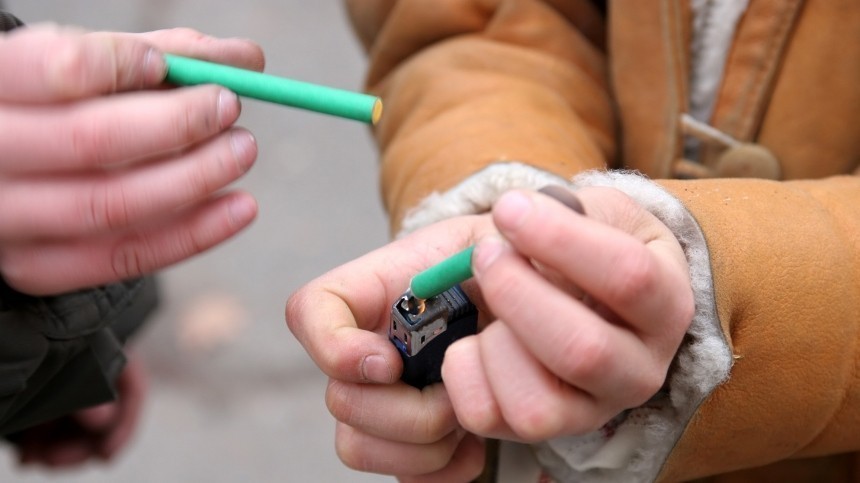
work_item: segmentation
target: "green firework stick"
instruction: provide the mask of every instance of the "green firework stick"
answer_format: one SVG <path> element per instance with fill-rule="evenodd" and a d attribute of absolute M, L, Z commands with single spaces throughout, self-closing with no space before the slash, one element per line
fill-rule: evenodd
<path fill-rule="evenodd" d="M 328 87 L 201 60 L 169 54 L 165 54 L 167 69 L 166 82 L 179 85 L 219 84 L 242 96 L 359 121 L 376 125 L 382 113 L 382 101 L 375 96 Z"/>
<path fill-rule="evenodd" d="M 410 290 L 417 299 L 428 299 L 445 291 L 473 276 L 471 261 L 474 245 L 473 245 L 453 255 L 439 263 L 421 272 L 413 277 L 410 283 Z"/>

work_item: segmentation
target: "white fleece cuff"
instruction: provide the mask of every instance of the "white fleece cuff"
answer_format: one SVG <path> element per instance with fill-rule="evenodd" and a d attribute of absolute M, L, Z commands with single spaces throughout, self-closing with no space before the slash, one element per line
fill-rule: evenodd
<path fill-rule="evenodd" d="M 502 193 L 513 188 L 538 189 L 550 184 L 566 185 L 575 189 L 588 186 L 604 186 L 616 188 L 630 196 L 658 218 L 674 233 L 684 250 L 689 266 L 696 307 L 696 312 L 684 342 L 677 353 L 675 366 L 667 380 L 667 391 L 660 393 L 640 408 L 634 408 L 596 433 L 558 438 L 534 445 L 535 454 L 548 472 L 558 480 L 583 482 L 650 481 L 654 480 L 694 412 L 715 387 L 727 379 L 732 363 L 732 356 L 717 318 L 707 246 L 699 226 L 683 204 L 656 183 L 636 173 L 619 171 L 588 171 L 577 176 L 569 183 L 556 176 L 520 163 L 497 163 L 474 174 L 448 192 L 432 194 L 406 216 L 401 235 L 425 225 L 450 217 L 485 212 Z"/>
<path fill-rule="evenodd" d="M 562 177 L 519 163 L 499 163 L 491 165 L 476 173 L 445 193 L 434 192 L 413 209 L 408 212 L 402 223 L 398 237 L 402 237 L 424 226 L 452 217 L 482 213 L 489 211 L 493 204 L 503 193 L 512 189 L 537 189 L 549 185 L 559 185 L 564 186 L 568 184 Z"/>

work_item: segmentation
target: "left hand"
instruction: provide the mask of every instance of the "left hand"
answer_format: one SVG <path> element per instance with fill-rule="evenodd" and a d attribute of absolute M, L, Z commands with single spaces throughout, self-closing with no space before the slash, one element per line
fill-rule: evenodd
<path fill-rule="evenodd" d="M 22 465 L 39 464 L 53 468 L 64 468 L 77 466 L 93 459 L 108 461 L 114 458 L 129 442 L 137 426 L 146 390 L 146 378 L 142 362 L 130 355 L 127 364 L 116 383 L 119 396 L 117 401 L 81 410 L 74 413 L 25 430 L 19 434 L 16 441 L 19 461 Z"/>

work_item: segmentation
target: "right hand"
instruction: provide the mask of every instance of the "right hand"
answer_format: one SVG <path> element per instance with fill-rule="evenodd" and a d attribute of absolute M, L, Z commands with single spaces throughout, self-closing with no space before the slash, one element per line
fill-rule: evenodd
<path fill-rule="evenodd" d="M 185 28 L 139 34 L 93 33 L 47 25 L 37 25 L 0 35 L 0 130 L 0 274 L 12 288 L 34 295 L 50 295 L 136 277 L 193 256 L 229 238 L 248 225 L 256 215 L 256 202 L 248 193 L 215 194 L 250 169 L 257 155 L 256 142 L 249 132 L 233 126 L 240 113 L 239 99 L 227 89 L 212 85 L 174 89 L 162 89 L 166 71 L 161 53 L 170 52 L 262 71 L 264 60 L 259 45 L 239 39 L 215 39 Z"/>

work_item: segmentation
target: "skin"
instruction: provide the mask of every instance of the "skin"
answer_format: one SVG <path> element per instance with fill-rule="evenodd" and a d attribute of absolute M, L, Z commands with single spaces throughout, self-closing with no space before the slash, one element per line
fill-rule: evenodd
<path fill-rule="evenodd" d="M 234 125 L 241 111 L 238 98 L 228 90 L 213 85 L 174 89 L 164 89 L 165 67 L 161 52 L 171 52 L 261 70 L 264 62 L 259 46 L 241 39 L 214 39 L 191 30 L 178 29 L 139 34 L 93 33 L 39 24 L 0 36 L 0 71 L 11 73 L 0 78 L 0 217 L 0 273 L 11 287 L 31 295 L 51 295 L 139 276 L 191 257 L 229 238 L 248 225 L 256 215 L 257 204 L 249 194 L 222 190 L 250 169 L 258 152 L 251 133 Z"/>
<path fill-rule="evenodd" d="M 225 189 L 251 167 L 257 155 L 256 143 L 250 132 L 235 126 L 241 110 L 237 96 L 215 85 L 173 89 L 163 83 L 166 72 L 161 52 L 169 52 L 261 71 L 265 62 L 260 46 L 243 39 L 216 39 L 185 28 L 138 34 L 90 32 L 48 25 L 35 25 L 0 36 L 0 132 L 0 275 L 13 289 L 36 296 L 54 295 L 143 275 L 203 252 L 238 233 L 256 217 L 257 204 L 249 194 Z M 93 458 L 110 460 L 126 445 L 135 429 L 145 391 L 143 367 L 132 359 L 117 382 L 119 401 L 84 410 L 17 434 L 20 462 L 58 467 L 73 466 Z"/>
<path fill-rule="evenodd" d="M 467 481 L 481 473 L 484 437 L 530 442 L 596 430 L 624 409 L 641 405 L 661 388 L 671 361 L 691 321 L 694 307 L 687 265 L 682 249 L 667 227 L 625 195 L 611 188 L 589 188 L 576 191 L 577 204 L 565 196 L 564 204 L 540 192 L 512 191 L 502 196 L 488 215 L 463 217 L 437 223 L 327 273 L 296 292 L 287 303 L 287 325 L 329 379 L 325 402 L 337 421 L 336 446 L 340 459 L 352 469 L 396 475 L 402 481 Z M 403 364 L 386 335 L 390 304 L 408 285 L 408 276 L 477 241 L 472 263 L 476 278 L 465 287 L 481 312 L 485 327 L 478 334 L 458 341 L 447 350 L 442 368 L 444 382 L 418 390 L 398 381 Z"/>

